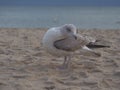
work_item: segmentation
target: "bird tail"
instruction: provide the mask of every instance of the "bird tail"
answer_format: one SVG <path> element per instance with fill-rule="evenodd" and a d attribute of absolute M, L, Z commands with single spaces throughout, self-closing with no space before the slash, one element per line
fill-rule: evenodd
<path fill-rule="evenodd" d="M 82 49 L 81 51 L 80 49 L 80 54 L 82 55 L 89 56 L 100 57 L 101 55 L 101 53 L 96 52 L 86 46 L 85 45 Z"/>

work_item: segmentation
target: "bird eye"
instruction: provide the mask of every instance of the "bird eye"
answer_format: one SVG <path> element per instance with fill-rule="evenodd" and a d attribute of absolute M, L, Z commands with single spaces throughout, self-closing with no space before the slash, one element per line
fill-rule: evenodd
<path fill-rule="evenodd" d="M 67 32 L 71 32 L 71 29 L 67 28 Z"/>

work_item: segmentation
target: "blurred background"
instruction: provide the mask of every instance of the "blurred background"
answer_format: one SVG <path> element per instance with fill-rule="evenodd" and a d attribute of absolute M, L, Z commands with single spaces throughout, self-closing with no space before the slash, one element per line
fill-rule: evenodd
<path fill-rule="evenodd" d="M 77 27 L 85 29 L 99 28 L 102 29 L 120 29 L 120 0 L 0 0 L 0 28 L 48 28 L 50 27 L 62 25 L 67 23 L 71 23 L 76 25 Z"/>

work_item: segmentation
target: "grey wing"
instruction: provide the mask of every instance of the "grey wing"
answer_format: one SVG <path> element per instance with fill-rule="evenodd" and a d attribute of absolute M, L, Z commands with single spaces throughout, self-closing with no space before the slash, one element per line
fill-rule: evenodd
<path fill-rule="evenodd" d="M 91 37 L 85 36 L 85 37 L 89 42 L 86 46 L 91 49 L 102 48 L 107 48 L 105 47 L 109 48 L 111 46 L 101 44 L 100 41 L 102 40 L 97 40 Z"/>
<path fill-rule="evenodd" d="M 64 50 L 67 51 L 75 51 L 81 48 L 88 43 L 88 42 L 83 39 L 85 38 L 81 38 L 81 37 L 77 35 L 76 37 L 78 38 L 71 37 L 64 39 L 58 40 L 54 42 L 54 46 L 58 49 Z"/>

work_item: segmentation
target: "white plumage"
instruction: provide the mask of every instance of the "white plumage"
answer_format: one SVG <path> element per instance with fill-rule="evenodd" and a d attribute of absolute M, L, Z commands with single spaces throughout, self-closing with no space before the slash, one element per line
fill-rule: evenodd
<path fill-rule="evenodd" d="M 73 53 L 75 51 L 79 49 L 83 49 L 93 52 L 91 53 L 95 53 L 85 45 L 87 45 L 91 42 L 95 42 L 95 40 L 92 40 L 82 36 L 83 35 L 77 34 L 77 32 L 76 27 L 72 24 L 65 24 L 65 25 L 58 27 L 54 27 L 49 29 L 45 34 L 42 41 L 44 49 L 49 53 L 54 56 L 61 57 L 65 57 L 64 63 L 63 64 L 63 68 L 69 67 L 68 66 L 71 58 L 70 57 Z"/>

